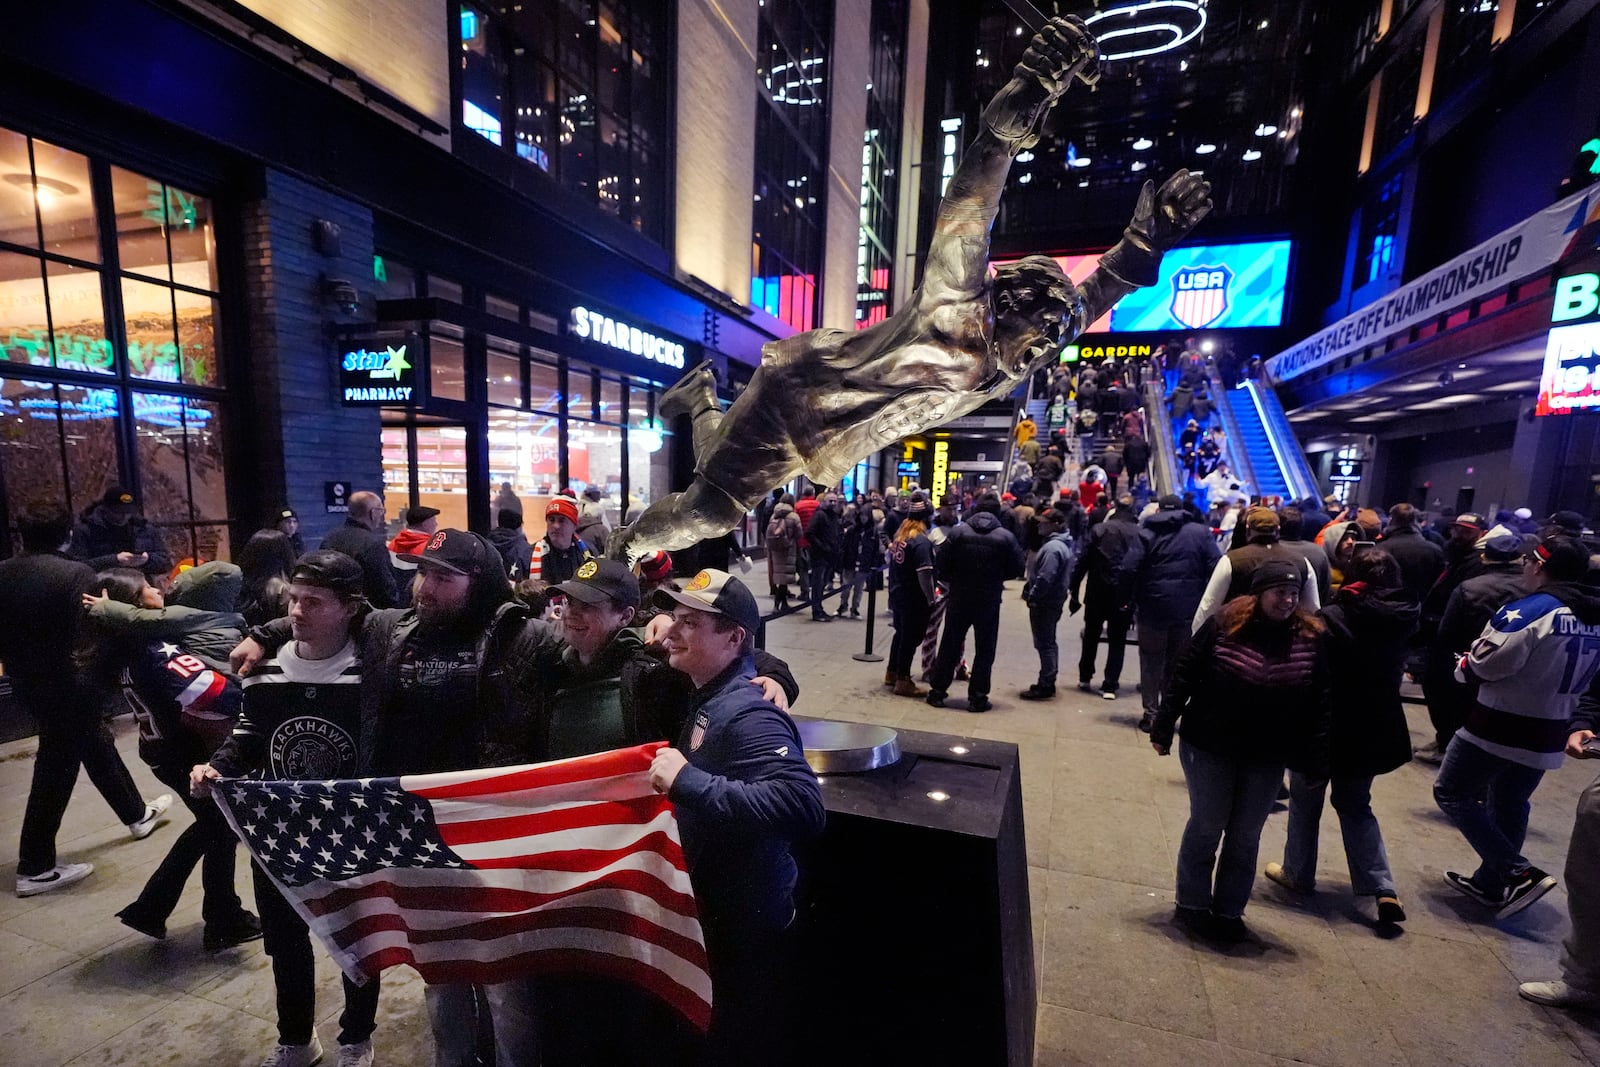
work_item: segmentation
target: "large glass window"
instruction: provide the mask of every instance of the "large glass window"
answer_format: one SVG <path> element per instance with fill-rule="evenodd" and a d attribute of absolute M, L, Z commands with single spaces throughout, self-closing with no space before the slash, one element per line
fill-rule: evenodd
<path fill-rule="evenodd" d="M 1358 288 L 1398 272 L 1397 245 L 1403 186 L 1403 174 L 1396 173 L 1381 184 L 1375 197 L 1363 209 L 1354 287 Z"/>
<path fill-rule="evenodd" d="M 462 72 L 461 122 L 465 129 L 546 172 L 566 187 L 658 243 L 665 242 L 667 174 L 659 146 L 668 140 L 668 87 L 662 72 L 671 66 L 663 52 L 671 6 L 648 0 L 522 0 L 508 4 L 464 2 L 459 4 Z"/>
<path fill-rule="evenodd" d="M 224 441 L 225 405 L 214 226 L 210 201 L 204 196 L 16 132 L 0 129 L 0 424 L 0 482 L 9 521 L 30 505 L 57 505 L 82 514 L 114 483 L 133 489 L 147 519 L 158 528 L 174 558 L 226 559 L 229 547 Z M 110 203 L 112 213 L 103 216 L 95 205 Z"/>
<path fill-rule="evenodd" d="M 892 282 L 899 190 L 898 168 L 901 145 L 905 43 L 907 30 L 907 0 L 875 0 L 872 6 L 871 53 L 872 76 L 868 88 L 867 122 L 862 152 L 860 227 L 858 243 L 856 323 L 859 329 L 884 320 L 892 309 Z"/>
<path fill-rule="evenodd" d="M 767 0 L 759 12 L 751 302 L 799 330 L 811 330 L 819 316 L 825 226 L 825 184 L 828 126 L 827 81 L 828 33 L 833 17 L 832 0 Z"/>

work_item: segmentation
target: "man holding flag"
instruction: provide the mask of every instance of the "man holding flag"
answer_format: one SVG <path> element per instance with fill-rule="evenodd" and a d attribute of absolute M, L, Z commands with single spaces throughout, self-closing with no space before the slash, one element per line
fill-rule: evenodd
<path fill-rule="evenodd" d="M 714 1065 L 784 1064 L 796 1055 L 792 1034 L 772 1025 L 773 1012 L 794 1004 L 791 985 L 797 868 L 793 845 L 821 833 L 825 818 L 819 781 L 806 762 L 796 725 L 749 684 L 754 674 L 753 639 L 761 618 L 754 597 L 742 582 L 722 571 L 704 570 L 685 583 L 682 591 L 658 590 L 652 595 L 656 605 L 673 613 L 665 641 L 670 665 L 688 675 L 695 686 L 678 747 L 658 750 L 649 771 L 652 785 L 671 799 L 677 811 L 685 858 L 694 887 L 711 970 L 713 1007 L 706 1062 Z"/>
<path fill-rule="evenodd" d="M 352 778 L 357 772 L 361 669 L 353 636 L 355 621 L 364 606 L 364 572 L 356 561 L 340 552 L 320 551 L 300 557 L 291 574 L 289 620 L 293 639 L 244 678 L 243 707 L 232 734 L 207 764 L 193 768 L 190 791 L 196 796 L 210 796 L 212 781 L 249 775 L 281 780 Z M 271 959 L 277 999 L 279 1043 L 261 1067 L 306 1067 L 321 1060 L 324 1051 L 314 1028 L 314 963 L 308 927 L 258 861 L 252 868 L 265 949 Z M 375 976 L 360 986 L 343 977 L 345 1008 L 341 1015 L 337 1067 L 371 1067 L 379 984 Z M 280 837 L 268 851 L 287 851 L 291 842 Z M 264 826 L 265 809 L 255 817 Z"/>

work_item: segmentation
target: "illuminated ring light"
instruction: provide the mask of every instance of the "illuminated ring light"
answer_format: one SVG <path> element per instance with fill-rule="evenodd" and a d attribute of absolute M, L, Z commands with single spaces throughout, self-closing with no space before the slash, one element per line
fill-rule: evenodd
<path fill-rule="evenodd" d="M 1094 28 L 1101 52 L 1100 62 L 1110 62 L 1160 54 L 1178 48 L 1192 40 L 1202 32 L 1207 22 L 1206 8 L 1194 0 L 1148 0 L 1143 3 L 1097 12 L 1086 19 L 1084 24 Z M 1100 30 L 1096 25 L 1116 19 L 1120 22 L 1112 28 Z M 1111 47 L 1112 42 L 1131 38 L 1120 48 Z M 1157 16 L 1159 21 L 1141 21 L 1142 15 Z"/>

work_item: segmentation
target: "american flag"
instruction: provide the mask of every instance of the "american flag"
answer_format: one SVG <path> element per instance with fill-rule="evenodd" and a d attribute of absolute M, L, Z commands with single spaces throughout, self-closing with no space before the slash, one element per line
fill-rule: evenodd
<path fill-rule="evenodd" d="M 387 967 L 409 963 L 429 982 L 492 983 L 531 973 L 583 971 L 628 981 L 653 993 L 704 1030 L 710 1020 L 711 989 L 703 938 L 671 803 L 651 788 L 647 772 L 660 743 L 531 766 L 348 781 L 286 781 L 224 780 L 212 792 L 235 831 L 352 980 L 370 979 Z"/>

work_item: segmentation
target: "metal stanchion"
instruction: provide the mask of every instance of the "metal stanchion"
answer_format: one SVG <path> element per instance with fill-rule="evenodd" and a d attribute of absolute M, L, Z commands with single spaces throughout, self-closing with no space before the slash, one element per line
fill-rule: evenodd
<path fill-rule="evenodd" d="M 875 608 L 877 585 L 878 585 L 876 570 L 868 584 L 868 596 L 866 622 L 865 646 L 863 652 L 853 655 L 854 660 L 866 662 L 881 662 L 885 657 L 874 653 L 876 614 Z"/>

